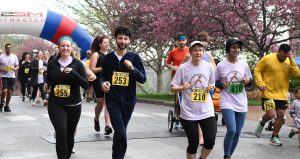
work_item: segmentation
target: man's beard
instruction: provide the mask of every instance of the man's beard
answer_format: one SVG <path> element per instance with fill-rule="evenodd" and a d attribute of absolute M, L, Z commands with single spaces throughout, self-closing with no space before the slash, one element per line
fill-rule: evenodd
<path fill-rule="evenodd" d="M 123 50 L 125 50 L 126 49 L 128 45 L 124 44 L 117 44 L 118 49 Z"/>

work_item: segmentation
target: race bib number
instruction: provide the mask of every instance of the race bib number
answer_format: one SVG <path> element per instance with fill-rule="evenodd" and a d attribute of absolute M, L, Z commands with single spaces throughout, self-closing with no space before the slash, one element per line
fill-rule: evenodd
<path fill-rule="evenodd" d="M 192 90 L 191 99 L 193 102 L 200 102 L 204 103 L 208 101 L 208 91 L 207 89 L 199 88 L 195 88 Z"/>
<path fill-rule="evenodd" d="M 113 72 L 112 79 L 112 85 L 123 86 L 128 86 L 129 82 L 129 73 L 125 72 Z"/>
<path fill-rule="evenodd" d="M 28 74 L 29 72 L 29 68 L 25 68 L 24 71 L 25 74 Z"/>
<path fill-rule="evenodd" d="M 244 87 L 242 82 L 240 81 L 232 81 L 234 82 L 230 82 L 229 85 L 229 93 L 234 94 L 238 94 L 242 92 Z"/>
<path fill-rule="evenodd" d="M 13 67 L 9 65 L 5 67 L 5 70 L 8 72 L 13 70 Z"/>
<path fill-rule="evenodd" d="M 270 100 L 265 100 L 263 104 L 265 112 L 266 111 L 275 109 L 275 103 L 273 99 L 268 99 Z"/>
<path fill-rule="evenodd" d="M 58 97 L 69 97 L 70 95 L 70 86 L 68 85 L 56 85 L 54 88 L 54 95 Z"/>

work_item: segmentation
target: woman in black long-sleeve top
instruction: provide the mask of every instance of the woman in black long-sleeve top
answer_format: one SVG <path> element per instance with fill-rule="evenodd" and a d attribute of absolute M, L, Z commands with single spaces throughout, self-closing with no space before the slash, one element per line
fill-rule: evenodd
<path fill-rule="evenodd" d="M 38 51 L 37 56 L 37 58 L 31 62 L 30 67 L 30 77 L 29 84 L 33 87 L 32 96 L 31 94 L 32 105 L 36 105 L 35 101 L 35 97 L 36 99 L 38 89 L 39 89 L 41 94 L 41 98 L 43 99 L 43 102 L 45 102 L 46 97 L 45 93 L 43 89 L 45 80 L 45 76 L 46 66 L 47 66 L 45 62 L 41 59 L 43 59 L 43 53 L 42 51 Z"/>
<path fill-rule="evenodd" d="M 25 92 L 27 91 L 28 98 L 31 94 L 31 91 L 29 83 L 29 79 L 30 75 L 29 73 L 30 67 L 30 54 L 28 52 L 24 52 L 22 55 L 22 59 L 19 62 L 18 78 L 20 82 L 22 98 L 22 101 L 26 100 L 25 99 L 26 94 Z"/>
<path fill-rule="evenodd" d="M 48 111 L 50 119 L 54 127 L 56 135 L 56 150 L 58 159 L 65 159 L 70 158 L 71 154 L 74 144 L 74 134 L 78 123 L 80 118 L 82 101 L 80 91 L 80 87 L 87 89 L 88 85 L 87 77 L 85 69 L 82 63 L 78 59 L 71 57 L 71 49 L 72 38 L 64 36 L 60 38 L 58 46 L 59 50 L 59 56 L 48 64 L 47 71 L 47 76 L 46 80 L 47 82 L 44 89 L 50 90 L 48 105 Z"/>

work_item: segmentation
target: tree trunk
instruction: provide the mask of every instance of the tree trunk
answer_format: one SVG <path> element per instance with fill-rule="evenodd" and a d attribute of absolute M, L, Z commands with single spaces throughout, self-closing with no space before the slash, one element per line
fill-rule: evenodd
<path fill-rule="evenodd" d="M 164 92 L 163 89 L 163 71 L 162 70 L 158 70 L 157 73 L 157 93 L 161 93 Z"/>

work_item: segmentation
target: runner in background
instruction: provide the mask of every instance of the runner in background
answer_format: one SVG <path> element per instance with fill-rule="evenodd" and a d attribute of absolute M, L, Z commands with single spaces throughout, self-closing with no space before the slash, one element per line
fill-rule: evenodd
<path fill-rule="evenodd" d="M 27 95 L 28 99 L 31 95 L 31 88 L 29 84 L 30 72 L 29 73 L 30 67 L 30 54 L 28 52 L 24 52 L 22 55 L 22 57 L 19 62 L 18 78 L 20 82 L 22 98 L 22 101 L 25 101 L 25 98 Z"/>

